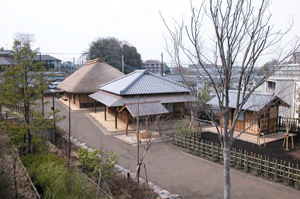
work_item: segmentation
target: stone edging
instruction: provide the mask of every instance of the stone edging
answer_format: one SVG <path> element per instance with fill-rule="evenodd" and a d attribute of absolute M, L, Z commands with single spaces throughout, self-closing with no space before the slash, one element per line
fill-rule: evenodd
<path fill-rule="evenodd" d="M 166 199 L 180 199 L 178 194 L 171 194 L 169 191 L 161 189 L 161 188 L 157 186 L 153 183 L 149 181 L 148 182 L 148 187 L 151 189 L 161 197 L 159 198 Z M 127 176 L 128 172 L 130 174 L 131 178 L 134 178 L 135 174 L 129 170 L 126 169 L 119 165 L 115 164 L 114 168 L 125 176 Z M 91 151 L 93 150 L 92 148 L 88 148 L 85 143 L 82 143 L 72 136 L 71 137 L 71 142 L 75 145 L 82 148 L 87 149 L 89 150 L 87 151 Z M 142 178 L 139 179 L 139 180 L 141 184 L 146 184 L 146 180 L 145 180 Z"/>

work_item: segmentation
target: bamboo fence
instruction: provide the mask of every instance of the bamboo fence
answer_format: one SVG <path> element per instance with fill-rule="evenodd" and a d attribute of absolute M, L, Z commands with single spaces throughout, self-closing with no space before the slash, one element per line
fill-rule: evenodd
<path fill-rule="evenodd" d="M 293 186 L 297 189 L 300 189 L 300 172 L 299 165 L 284 161 L 275 159 L 271 159 L 265 156 L 251 152 L 243 151 L 239 149 L 232 148 L 231 153 L 231 166 L 245 171 L 271 179 L 275 181 L 281 181 L 285 184 Z M 196 155 L 203 155 L 214 161 L 223 163 L 223 151 L 219 144 L 202 140 L 185 135 L 180 135 L 175 133 L 173 136 L 173 144 L 180 146 L 189 150 Z"/>

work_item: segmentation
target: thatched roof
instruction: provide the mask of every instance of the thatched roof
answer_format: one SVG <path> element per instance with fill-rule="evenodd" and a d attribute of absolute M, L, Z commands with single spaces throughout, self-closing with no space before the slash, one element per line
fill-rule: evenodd
<path fill-rule="evenodd" d="M 125 75 L 115 68 L 106 63 L 103 59 L 99 58 L 96 59 L 87 61 L 84 66 L 83 66 L 68 77 L 58 85 L 58 89 L 59 88 L 67 92 L 78 93 L 93 93 L 98 91 L 99 84 L 100 85 L 106 83 L 122 76 L 124 76 Z"/>

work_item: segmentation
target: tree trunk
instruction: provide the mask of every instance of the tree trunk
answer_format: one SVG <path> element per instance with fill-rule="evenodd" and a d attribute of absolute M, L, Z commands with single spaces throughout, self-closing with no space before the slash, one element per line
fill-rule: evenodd
<path fill-rule="evenodd" d="M 42 116 L 44 116 L 44 100 L 42 95 L 41 101 L 42 99 L 42 104 L 41 102 L 42 108 Z"/>
<path fill-rule="evenodd" d="M 226 199 L 230 199 L 230 191 L 231 187 L 230 176 L 230 148 L 227 143 L 224 143 L 223 155 L 224 157 L 224 198 Z"/>
<path fill-rule="evenodd" d="M 27 125 L 26 129 L 27 128 L 28 137 L 29 143 L 28 141 L 29 153 L 32 154 L 33 154 L 32 139 L 32 137 L 31 132 L 29 128 L 30 122 L 29 107 L 25 101 L 24 106 L 24 110 L 23 114 L 24 112 L 25 121 Z"/>

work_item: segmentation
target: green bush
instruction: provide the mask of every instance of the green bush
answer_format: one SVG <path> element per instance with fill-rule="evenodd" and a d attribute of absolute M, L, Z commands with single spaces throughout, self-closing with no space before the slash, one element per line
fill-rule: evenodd
<path fill-rule="evenodd" d="M 174 128 L 174 132 L 178 135 L 183 136 L 192 137 L 196 138 L 201 139 L 201 131 L 199 127 L 197 126 L 192 127 L 194 128 L 190 128 L 190 122 L 188 120 L 184 119 L 182 120 L 176 124 Z"/>
<path fill-rule="evenodd" d="M 79 158 L 79 162 L 83 163 L 83 166 L 88 173 L 89 175 L 98 176 L 102 163 L 102 170 L 101 170 L 103 177 L 107 178 L 108 179 L 109 178 L 113 168 L 117 161 L 117 154 L 114 154 L 112 151 L 106 155 L 109 157 L 105 157 L 103 151 L 94 149 L 93 150 L 89 152 L 88 149 L 79 148 L 79 152 L 78 154 Z"/>
<path fill-rule="evenodd" d="M 24 165 L 28 168 L 29 173 L 36 187 L 38 187 L 43 198 L 91 198 L 95 195 L 96 189 L 94 186 L 90 187 L 86 181 L 75 171 L 70 170 L 65 167 L 65 160 L 59 158 L 55 155 L 50 153 L 50 154 L 31 155 L 31 154 L 22 157 L 22 161 Z"/>

